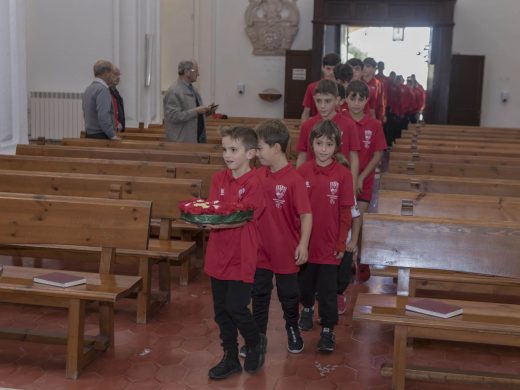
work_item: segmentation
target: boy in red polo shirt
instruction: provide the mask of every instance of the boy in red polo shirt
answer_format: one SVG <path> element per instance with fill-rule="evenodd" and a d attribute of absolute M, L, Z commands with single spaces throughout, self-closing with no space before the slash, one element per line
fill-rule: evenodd
<path fill-rule="evenodd" d="M 299 325 L 302 330 L 310 330 L 312 326 L 315 298 L 316 292 L 319 303 L 319 312 L 322 328 L 319 342 L 317 347 L 318 351 L 329 352 L 334 351 L 335 341 L 333 330 L 338 320 L 337 294 L 338 290 L 338 269 L 346 249 L 346 241 L 351 222 L 351 208 L 354 204 L 354 194 L 351 172 L 338 161 L 346 159 L 341 155 L 337 154 L 341 141 L 340 131 L 335 123 L 330 120 L 324 120 L 314 127 L 309 138 L 314 151 L 315 158 L 305 163 L 298 168 L 298 172 L 303 176 L 307 188 L 314 217 L 313 226 L 309 248 L 309 260 L 300 270 L 300 300 L 303 306 Z"/>
<path fill-rule="evenodd" d="M 265 211 L 259 221 L 260 247 L 252 294 L 253 314 L 261 332 L 265 333 L 267 328 L 269 307 L 273 285 L 273 275 L 276 276 L 277 293 L 283 310 L 288 340 L 288 352 L 297 353 L 303 351 L 304 345 L 298 328 L 299 306 L 298 273 L 300 266 L 307 261 L 309 240 L 312 226 L 312 215 L 304 180 L 288 162 L 285 154 L 289 138 L 289 132 L 285 124 L 279 120 L 271 120 L 260 124 L 256 130 L 259 138 L 258 157 L 263 167 L 258 172 L 262 182 L 262 189 L 265 201 Z"/>
<path fill-rule="evenodd" d="M 255 170 L 250 169 L 250 161 L 256 156 L 257 136 L 253 129 L 245 127 L 234 127 L 225 130 L 222 135 L 223 158 L 228 168 L 213 175 L 208 200 L 213 201 L 217 200 L 225 202 L 238 202 L 255 207 L 253 220 L 245 223 L 233 225 L 209 225 L 210 231 L 205 260 L 205 271 L 211 278 L 211 283 L 215 316 L 215 320 L 219 327 L 224 356 L 218 364 L 209 370 L 208 376 L 212 379 L 223 379 L 243 370 L 238 358 L 237 336 L 239 331 L 245 340 L 247 352 L 244 368 L 247 373 L 255 373 L 263 366 L 267 342 L 265 334 L 261 333 L 248 307 L 251 300 L 251 293 L 256 267 L 259 242 L 258 227 L 258 219 L 264 211 L 265 205 L 260 180 Z"/>
<path fill-rule="evenodd" d="M 358 152 L 360 149 L 360 144 L 353 122 L 348 118 L 337 111 L 339 100 L 338 86 L 337 83 L 329 80 L 322 80 L 317 86 L 314 92 L 314 97 L 318 110 L 318 114 L 303 123 L 301 127 L 297 146 L 298 154 L 296 165 L 298 167 L 302 165 L 305 161 L 313 159 L 314 155 L 310 142 L 310 134 L 313 128 L 322 120 L 329 119 L 333 121 L 338 127 L 341 133 L 341 139 L 340 152 L 348 158 L 351 168 L 351 172 L 355 183 L 357 179 L 358 169 Z"/>
<path fill-rule="evenodd" d="M 315 89 L 320 80 L 312 82 L 308 85 L 304 96 L 303 105 L 304 109 L 301 116 L 301 123 L 309 119 L 309 117 L 316 115 L 317 109 L 313 98 Z M 341 59 L 339 55 L 335 53 L 329 53 L 324 56 L 322 60 L 322 80 L 326 79 L 335 81 L 334 69 L 336 65 L 340 63 Z"/>
<path fill-rule="evenodd" d="M 375 60 L 371 57 L 367 57 L 363 62 L 364 65 L 363 70 L 363 81 L 365 81 L 369 88 L 369 98 L 372 100 L 373 98 L 373 104 L 371 101 L 371 107 L 374 107 L 375 118 L 379 120 L 384 123 L 386 120 L 385 114 L 384 93 L 382 83 L 375 76 L 375 72 L 377 64 Z"/>
<path fill-rule="evenodd" d="M 369 94 L 368 88 L 366 84 L 360 81 L 352 81 L 347 88 L 346 92 L 349 109 L 349 115 L 354 121 L 361 146 L 359 154 L 359 168 L 360 172 L 355 188 L 362 222 L 363 215 L 368 209 L 372 196 L 372 192 L 375 176 L 375 169 L 381 160 L 383 153 L 387 146 L 382 127 L 381 122 L 364 113 L 364 106 L 366 105 Z M 357 268 L 359 272 L 357 278 L 362 281 L 368 280 L 370 275 L 368 266 L 362 265 Z"/>

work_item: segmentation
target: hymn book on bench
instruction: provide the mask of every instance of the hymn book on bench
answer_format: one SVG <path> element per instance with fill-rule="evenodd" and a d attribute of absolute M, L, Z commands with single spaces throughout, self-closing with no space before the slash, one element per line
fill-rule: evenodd
<path fill-rule="evenodd" d="M 463 313 L 463 308 L 459 306 L 448 304 L 440 301 L 428 299 L 422 299 L 420 300 L 415 300 L 411 301 L 405 306 L 406 310 L 412 311 L 424 314 L 438 317 L 443 318 L 448 318 L 459 315 Z"/>
<path fill-rule="evenodd" d="M 58 272 L 53 272 L 33 277 L 33 281 L 37 283 L 45 284 L 63 288 L 70 287 L 86 283 L 86 279 L 84 277 Z"/>

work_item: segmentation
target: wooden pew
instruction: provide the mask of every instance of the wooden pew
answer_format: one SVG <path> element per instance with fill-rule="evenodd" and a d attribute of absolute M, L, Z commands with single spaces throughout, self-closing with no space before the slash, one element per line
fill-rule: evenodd
<path fill-rule="evenodd" d="M 161 290 L 165 301 L 170 302 L 170 264 L 181 266 L 180 285 L 186 285 L 189 279 L 190 265 L 190 258 L 195 249 L 195 242 L 171 240 L 171 229 L 172 221 L 180 216 L 178 201 L 200 196 L 200 180 L 190 179 L 172 179 L 120 176 L 58 173 L 13 171 L 0 171 L 0 192 L 11 192 L 49 194 L 103 198 L 108 196 L 113 185 L 118 185 L 121 189 L 119 194 L 123 199 L 134 200 L 147 200 L 153 202 L 152 217 L 159 219 L 159 239 L 149 239 L 147 251 L 118 250 L 116 260 L 124 262 L 139 261 L 139 274 L 143 279 L 143 289 L 139 292 L 137 302 L 137 322 L 142 323 L 147 321 L 151 303 L 151 265 L 158 262 Z M 64 247 L 24 246 L 22 247 L 8 247 L 0 248 L 0 253 L 8 255 L 64 259 L 75 258 L 70 254 L 88 252 L 88 248 L 77 248 L 68 250 Z M 90 251 L 94 258 L 97 254 Z"/>
<path fill-rule="evenodd" d="M 0 169 L 11 170 L 38 171 L 87 174 L 112 175 L 126 175 L 152 177 L 175 178 L 176 172 L 176 163 L 169 163 L 141 161 L 98 159 L 67 157 L 37 156 L 23 155 L 0 155 Z M 203 164 L 203 166 L 208 166 L 208 164 Z"/>
<path fill-rule="evenodd" d="M 473 141 L 501 143 L 505 143 L 509 142 L 518 143 L 520 140 L 520 132 L 518 135 L 485 133 L 473 135 L 474 134 L 440 133 L 431 132 L 427 133 L 406 132 L 402 134 L 401 138 L 397 140 L 398 144 L 402 140 L 432 140 L 461 141 Z"/>
<path fill-rule="evenodd" d="M 520 279 L 520 264 L 518 257 L 520 242 L 517 238 L 520 233 L 520 224 L 509 222 L 473 221 L 436 218 L 403 217 L 369 214 L 365 216 L 363 228 L 362 262 L 366 264 L 399 267 L 397 295 L 359 294 L 354 311 L 354 319 L 392 325 L 394 329 L 393 367 L 384 366 L 382 370 L 384 375 L 392 374 L 392 389 L 405 389 L 405 378 L 420 380 L 468 381 L 472 383 L 505 384 L 518 387 L 520 383 L 520 376 L 504 376 L 496 373 L 470 372 L 460 373 L 452 369 L 412 367 L 406 363 L 407 337 L 520 347 L 520 304 L 441 300 L 445 302 L 463 307 L 464 314 L 448 319 L 443 319 L 406 311 L 405 306 L 408 301 L 410 270 L 419 268 L 461 272 L 507 278 Z"/>
<path fill-rule="evenodd" d="M 484 141 L 476 140 L 449 140 L 441 138 L 439 139 L 430 139 L 417 138 L 413 139 L 399 139 L 395 144 L 404 148 L 409 147 L 413 150 L 424 147 L 433 148 L 452 148 L 457 149 L 461 148 L 485 150 L 492 149 L 498 149 L 502 148 L 509 149 L 518 149 L 518 143 L 510 140 L 504 140 L 496 142 L 493 140 Z"/>
<path fill-rule="evenodd" d="M 398 160 L 390 159 L 387 172 L 395 174 L 421 175 L 466 177 L 515 180 L 520 180 L 520 166 L 503 166 L 490 163 L 488 164 L 473 164 L 455 163 L 439 161 L 428 162 L 422 161 L 412 161 Z"/>
<path fill-rule="evenodd" d="M 409 191 L 394 191 L 380 190 L 378 195 L 377 208 L 376 212 L 380 214 L 399 216 L 445 218 L 484 221 L 501 221 L 520 222 L 520 198 L 493 196 L 461 195 L 438 193 L 417 193 Z M 489 277 L 476 277 L 472 275 L 452 272 L 412 269 L 410 275 L 410 295 L 421 296 L 433 291 L 444 297 L 470 299 L 509 303 L 515 302 L 520 294 L 520 279 Z M 377 267 L 372 270 L 372 275 L 379 276 L 397 277 L 397 269 L 393 267 Z"/>
<path fill-rule="evenodd" d="M 0 198 L 0 245 L 39 243 L 53 245 L 79 245 L 101 248 L 98 258 L 101 270 L 111 269 L 116 249 L 142 250 L 147 247 L 151 202 L 146 202 L 21 194 L 9 194 L 1 193 Z M 107 272 L 97 273 L 70 272 L 87 278 L 87 284 L 64 288 L 33 283 L 33 277 L 49 272 L 49 270 L 20 267 L 4 266 L 0 278 L 0 302 L 64 308 L 68 310 L 68 330 L 66 336 L 23 329 L 0 329 L 0 337 L 41 342 L 64 343 L 67 347 L 66 374 L 68 378 L 76 379 L 83 368 L 100 352 L 114 345 L 114 304 L 116 300 L 130 293 L 140 286 L 141 278 L 134 276 L 116 276 Z M 99 335 L 85 338 L 85 304 L 92 301 L 99 302 Z"/>
<path fill-rule="evenodd" d="M 222 153 L 192 152 L 171 151 L 167 150 L 137 149 L 125 149 L 99 148 L 76 147 L 60 145 L 24 145 L 18 144 L 16 151 L 17 155 L 47 156 L 58 157 L 75 157 L 120 160 L 145 161 L 168 162 L 198 163 L 207 164 L 215 163 L 222 164 Z"/>
<path fill-rule="evenodd" d="M 488 148 L 486 145 L 478 146 L 471 146 L 455 145 L 451 146 L 447 145 L 426 145 L 418 144 L 417 148 L 413 148 L 409 145 L 401 145 L 397 144 L 392 147 L 392 152 L 403 153 L 408 153 L 415 152 L 421 154 L 442 154 L 457 155 L 480 156 L 514 157 L 519 159 L 520 155 L 520 148 L 503 148 L 502 144 L 490 145 Z"/>
<path fill-rule="evenodd" d="M 467 164 L 507 166 L 520 166 L 520 157 L 490 156 L 476 156 L 453 154 L 422 153 L 409 151 L 403 152 L 398 152 L 392 151 L 390 155 L 390 162 L 395 161 L 432 162 L 437 162 L 461 164 Z"/>
<path fill-rule="evenodd" d="M 71 173 L 125 176 L 152 177 L 192 179 L 201 179 L 201 197 L 207 198 L 211 179 L 211 177 L 214 173 L 224 168 L 224 165 L 212 164 L 168 163 L 140 161 L 97 159 L 65 157 L 28 156 L 22 155 L 0 155 L 0 170 L 14 170 Z"/>
<path fill-rule="evenodd" d="M 130 149 L 154 149 L 161 150 L 184 151 L 208 153 L 221 153 L 222 149 L 221 145 L 209 144 L 193 144 L 169 142 L 149 141 L 143 140 L 137 141 L 124 139 L 119 141 L 82 138 L 64 138 L 60 141 L 62 145 L 73 146 L 104 147 Z"/>
<path fill-rule="evenodd" d="M 457 194 L 492 195 L 497 196 L 520 197 L 520 183 L 516 180 L 485 179 L 481 178 L 443 176 L 409 175 L 386 173 L 381 176 L 380 188 L 384 190 L 394 190 L 405 191 L 410 190 L 423 193 L 430 192 Z"/>

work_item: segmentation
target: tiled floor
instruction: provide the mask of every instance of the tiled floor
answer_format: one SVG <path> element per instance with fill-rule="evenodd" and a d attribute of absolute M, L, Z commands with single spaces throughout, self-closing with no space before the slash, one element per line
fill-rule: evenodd
<path fill-rule="evenodd" d="M 297 356 L 287 353 L 285 331 L 278 302 L 273 298 L 268 335 L 269 344 L 265 368 L 256 375 L 240 374 L 223 381 L 209 381 L 207 375 L 207 370 L 221 358 L 221 352 L 216 325 L 213 321 L 208 278 L 201 275 L 186 288 L 179 287 L 175 269 L 172 302 L 146 325 L 135 325 L 134 302 L 126 300 L 117 305 L 116 324 L 116 345 L 86 368 L 77 381 L 64 379 L 65 347 L 18 341 L 0 340 L 0 386 L 23 389 L 123 389 L 128 390 L 165 389 L 288 389 L 292 390 L 307 389 L 366 389 L 381 390 L 390 388 L 390 379 L 381 377 L 379 370 L 381 364 L 391 360 L 392 332 L 390 328 L 370 324 L 352 323 L 351 311 L 343 315 L 336 329 L 337 347 L 334 353 L 326 355 L 315 352 L 319 329 L 304 334 L 306 350 Z M 520 373 L 520 350 L 514 349 L 428 342 L 423 341 L 410 348 L 408 357 L 418 364 L 475 369 L 490 369 L 502 372 Z M 0 304 L 0 328 L 12 326 L 49 330 L 65 328 L 66 318 L 63 310 Z M 358 291 L 393 291 L 394 287 L 390 279 L 372 278 L 367 284 L 350 287 L 350 310 Z M 407 381 L 407 388 L 419 390 L 440 389 L 475 389 L 476 386 L 449 385 Z M 88 331 L 96 330 L 96 317 L 91 313 L 88 317 Z"/>

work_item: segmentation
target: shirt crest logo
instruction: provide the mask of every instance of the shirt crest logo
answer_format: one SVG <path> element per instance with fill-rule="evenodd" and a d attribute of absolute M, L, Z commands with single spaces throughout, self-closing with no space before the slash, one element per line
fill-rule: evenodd
<path fill-rule="evenodd" d="M 245 188 L 243 187 L 241 187 L 238 192 L 238 197 L 239 201 L 241 201 L 245 193 Z"/>
<path fill-rule="evenodd" d="M 363 139 L 364 146 L 367 150 L 370 147 L 372 135 L 374 133 L 370 130 L 366 129 L 364 132 L 364 141 Z"/>
<path fill-rule="evenodd" d="M 306 188 L 310 188 L 311 186 L 309 181 L 305 181 L 305 184 Z"/>
<path fill-rule="evenodd" d="M 339 182 L 335 181 L 331 181 L 329 184 L 330 194 L 326 195 L 330 198 L 329 199 L 331 205 L 334 205 L 337 199 L 338 199 L 338 195 L 337 195 L 339 188 Z"/>
<path fill-rule="evenodd" d="M 285 200 L 283 199 L 287 190 L 287 187 L 283 185 L 276 185 L 275 190 L 275 194 L 276 198 L 274 199 L 273 199 L 277 208 L 281 208 L 282 206 L 285 202 Z"/>
<path fill-rule="evenodd" d="M 225 194 L 224 188 L 221 188 L 220 191 L 220 196 L 224 196 Z"/>

